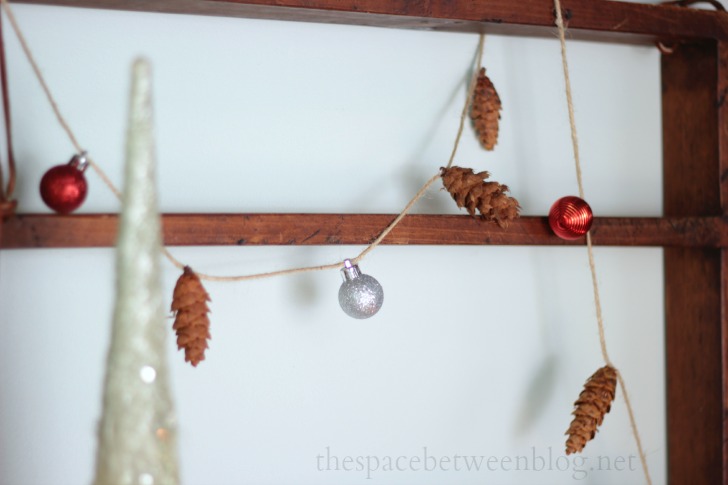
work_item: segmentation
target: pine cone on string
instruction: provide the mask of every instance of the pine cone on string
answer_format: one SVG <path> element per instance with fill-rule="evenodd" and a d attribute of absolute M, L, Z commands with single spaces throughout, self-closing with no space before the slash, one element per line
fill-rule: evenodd
<path fill-rule="evenodd" d="M 507 195 L 508 187 L 495 181 L 485 182 L 490 174 L 486 171 L 474 173 L 472 169 L 454 166 L 450 168 L 442 168 L 442 178 L 444 186 L 450 193 L 460 208 L 465 207 L 470 215 L 475 216 L 476 208 L 484 220 L 496 222 L 502 228 L 506 228 L 511 221 L 519 217 L 520 213 L 520 207 L 516 199 Z"/>
<path fill-rule="evenodd" d="M 178 279 L 174 289 L 171 309 L 175 316 L 173 328 L 176 332 L 178 349 L 185 349 L 185 361 L 195 366 L 205 358 L 205 351 L 208 347 L 207 340 L 211 338 L 210 329 L 210 322 L 207 314 L 209 310 L 207 303 L 210 299 L 199 278 L 189 266 L 185 266 L 183 274 Z"/>
<path fill-rule="evenodd" d="M 499 96 L 492 82 L 486 75 L 485 68 L 481 68 L 475 85 L 470 115 L 476 133 L 482 146 L 489 151 L 493 150 L 497 142 L 499 130 L 500 113 L 502 106 Z"/>
<path fill-rule="evenodd" d="M 598 427 L 602 424 L 605 414 L 609 412 L 616 393 L 617 377 L 617 370 L 608 365 L 597 370 L 586 382 L 583 389 L 575 403 L 575 408 L 573 412 L 574 417 L 566 433 L 568 437 L 566 444 L 566 454 L 577 453 L 582 451 L 588 441 L 594 438 Z"/>

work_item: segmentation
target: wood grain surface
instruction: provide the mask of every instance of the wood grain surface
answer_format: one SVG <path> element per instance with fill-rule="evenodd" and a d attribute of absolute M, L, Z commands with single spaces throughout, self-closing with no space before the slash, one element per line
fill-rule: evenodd
<path fill-rule="evenodd" d="M 12 3 L 31 3 L 94 8 L 177 13 L 376 26 L 400 28 L 476 32 L 486 32 L 491 34 L 554 37 L 553 0 L 492 0 L 484 1 L 462 0 L 178 0 L 16 0 Z M 607 40 L 611 42 L 652 43 L 656 38 L 669 39 L 728 39 L 728 27 L 725 20 L 728 14 L 673 6 L 640 4 L 601 0 L 561 0 L 571 39 Z"/>
<path fill-rule="evenodd" d="M 367 245 L 397 216 L 393 214 L 168 214 L 163 216 L 164 243 L 173 246 L 262 245 L 330 245 L 334 244 Z M 551 232 L 546 217 L 522 217 L 505 229 L 469 216 L 449 215 L 409 215 L 388 235 L 382 244 L 417 245 L 584 245 L 584 238 L 573 241 L 562 241 Z M 728 221 L 718 217 L 694 218 L 621 218 L 595 218 L 591 231 L 595 245 L 629 246 L 728 247 Z M 108 247 L 115 244 L 117 216 L 112 214 L 51 215 L 32 214 L 17 216 L 6 221 L 2 230 L 2 248 L 37 248 Z"/>

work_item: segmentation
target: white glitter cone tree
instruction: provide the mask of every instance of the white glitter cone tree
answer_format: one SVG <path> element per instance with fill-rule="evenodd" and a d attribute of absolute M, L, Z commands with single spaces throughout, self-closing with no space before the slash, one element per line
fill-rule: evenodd
<path fill-rule="evenodd" d="M 145 61 L 137 60 L 133 67 L 130 114 L 127 138 L 124 188 L 117 246 L 117 282 L 111 341 L 107 363 L 94 484 L 99 485 L 162 485 L 179 483 L 175 430 L 175 417 L 167 373 L 166 340 L 167 329 L 160 278 L 161 228 L 155 189 L 155 164 L 152 116 L 150 67 Z"/>

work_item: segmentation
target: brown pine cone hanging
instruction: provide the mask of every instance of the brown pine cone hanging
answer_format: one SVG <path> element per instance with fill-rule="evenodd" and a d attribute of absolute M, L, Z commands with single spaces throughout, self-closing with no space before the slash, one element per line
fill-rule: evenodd
<path fill-rule="evenodd" d="M 481 68 L 479 73 L 474 91 L 470 115 L 472 121 L 477 135 L 482 146 L 487 150 L 493 150 L 497 142 L 499 129 L 500 112 L 502 108 L 501 101 L 497 92 L 492 82 L 485 74 L 485 68 Z"/>
<path fill-rule="evenodd" d="M 450 193 L 460 208 L 465 207 L 471 216 L 475 216 L 476 208 L 485 221 L 494 221 L 502 228 L 506 228 L 511 221 L 519 217 L 520 206 L 515 198 L 505 195 L 509 190 L 507 186 L 494 181 L 486 182 L 490 174 L 486 171 L 474 173 L 472 169 L 454 166 L 450 168 L 442 168 L 442 178 L 444 186 Z"/>
<path fill-rule="evenodd" d="M 608 365 L 596 371 L 587 381 L 575 404 L 575 408 L 573 412 L 574 417 L 566 433 L 568 437 L 566 444 L 566 454 L 577 453 L 582 451 L 588 441 L 594 438 L 597 428 L 602 424 L 605 414 L 609 412 L 616 393 L 617 377 L 616 369 Z"/>
<path fill-rule="evenodd" d="M 176 331 L 178 349 L 185 349 L 185 361 L 195 366 L 205 358 L 205 351 L 208 347 L 207 340 L 211 338 L 210 329 L 210 322 L 207 314 L 209 310 L 207 303 L 210 299 L 199 278 L 190 267 L 186 266 L 183 273 L 179 278 L 174 289 L 171 309 L 175 314 L 175 321 L 172 328 Z"/>

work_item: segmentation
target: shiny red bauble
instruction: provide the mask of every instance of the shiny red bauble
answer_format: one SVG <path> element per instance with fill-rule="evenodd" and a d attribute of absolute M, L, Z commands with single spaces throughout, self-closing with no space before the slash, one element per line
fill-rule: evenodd
<path fill-rule="evenodd" d="M 78 208 L 82 204 L 86 197 L 88 188 L 84 172 L 87 165 L 84 157 L 78 155 L 73 157 L 68 164 L 55 166 L 48 170 L 41 179 L 40 188 L 40 193 L 43 200 L 48 207 L 61 214 L 66 214 L 71 212 Z"/>
<path fill-rule="evenodd" d="M 593 220 L 593 213 L 588 203 L 579 197 L 573 196 L 567 196 L 559 199 L 553 204 L 549 212 L 549 224 L 554 233 L 559 237 L 566 240 L 575 240 L 585 235 L 591 227 Z"/>

